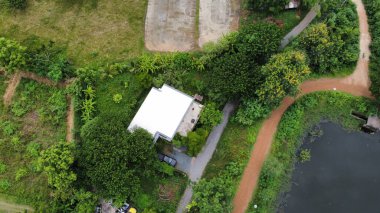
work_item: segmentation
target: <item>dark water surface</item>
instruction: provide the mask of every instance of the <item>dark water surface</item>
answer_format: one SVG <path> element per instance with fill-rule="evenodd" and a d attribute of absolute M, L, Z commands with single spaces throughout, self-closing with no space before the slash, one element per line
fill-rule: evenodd
<path fill-rule="evenodd" d="M 338 125 L 331 123 L 322 123 L 321 125 L 324 135 L 313 142 L 306 142 L 310 140 L 307 138 L 302 148 L 311 150 L 311 161 L 296 164 L 292 179 L 291 191 L 283 197 L 281 206 L 277 212 L 296 213 L 357 213 L 380 213 L 380 134 L 370 135 L 360 132 L 348 132 Z"/>

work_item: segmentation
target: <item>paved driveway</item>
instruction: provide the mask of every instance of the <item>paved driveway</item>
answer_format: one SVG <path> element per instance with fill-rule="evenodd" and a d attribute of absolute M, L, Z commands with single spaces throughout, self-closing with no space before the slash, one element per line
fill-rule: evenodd
<path fill-rule="evenodd" d="M 199 31 L 200 35 L 199 40 L 199 46 L 202 47 L 205 43 L 210 42 L 215 42 L 224 35 L 229 32 L 234 31 L 238 29 L 239 21 L 240 0 L 200 0 L 199 25 Z"/>
<path fill-rule="evenodd" d="M 196 5 L 196 0 L 149 0 L 145 26 L 145 44 L 147 49 L 154 51 L 185 51 L 194 49 L 195 45 L 195 27 Z"/>

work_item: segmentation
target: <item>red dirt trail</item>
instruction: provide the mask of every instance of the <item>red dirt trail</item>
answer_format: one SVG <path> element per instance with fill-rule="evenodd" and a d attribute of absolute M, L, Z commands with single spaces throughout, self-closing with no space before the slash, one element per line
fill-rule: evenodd
<path fill-rule="evenodd" d="M 277 127 L 284 113 L 290 105 L 292 105 L 296 99 L 306 94 L 318 91 L 335 91 L 333 90 L 344 92 L 357 96 L 362 96 L 370 98 L 373 98 L 369 90 L 370 82 L 368 75 L 368 67 L 370 52 L 369 47 L 371 40 L 369 33 L 366 13 L 361 0 L 353 0 L 357 7 L 357 11 L 359 16 L 360 32 L 360 56 L 354 73 L 347 77 L 343 78 L 323 79 L 307 81 L 303 83 L 300 87 L 301 92 L 296 98 L 286 97 L 283 101 L 279 108 L 273 111 L 268 119 L 264 121 L 263 125 L 258 134 L 249 162 L 245 169 L 239 186 L 233 202 L 234 206 L 233 213 L 242 213 L 246 211 L 256 188 L 262 167 L 270 151 L 273 140 L 277 130 Z"/>

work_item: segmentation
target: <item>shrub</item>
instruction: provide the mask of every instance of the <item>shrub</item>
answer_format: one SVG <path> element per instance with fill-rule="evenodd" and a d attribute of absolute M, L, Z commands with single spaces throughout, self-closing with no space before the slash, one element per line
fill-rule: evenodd
<path fill-rule="evenodd" d="M 218 109 L 215 103 L 212 102 L 205 105 L 203 111 L 201 112 L 200 119 L 200 123 L 204 125 L 205 128 L 210 129 L 214 127 L 219 124 L 222 120 L 223 116 L 222 112 L 219 110 Z"/>
<path fill-rule="evenodd" d="M 121 94 L 118 93 L 118 94 L 113 95 L 113 101 L 118 104 L 119 103 L 121 102 L 122 98 L 123 98 Z"/>
<path fill-rule="evenodd" d="M 7 167 L 4 163 L 0 162 L 0 174 L 6 173 L 5 172 L 7 168 Z"/>
<path fill-rule="evenodd" d="M 15 180 L 17 181 L 22 180 L 20 179 L 24 177 L 27 176 L 28 172 L 29 171 L 25 168 L 21 168 L 16 171 Z"/>
<path fill-rule="evenodd" d="M 206 142 L 207 138 L 209 132 L 205 129 L 199 128 L 194 132 L 192 132 L 188 133 L 187 139 L 188 147 L 188 154 L 191 156 L 196 156 L 201 150 Z"/>
<path fill-rule="evenodd" d="M 143 193 L 139 193 L 139 194 L 136 199 L 136 204 L 140 209 L 144 209 L 148 208 L 152 205 L 153 201 L 151 199 L 149 195 Z"/>
<path fill-rule="evenodd" d="M 0 125 L 3 131 L 3 135 L 4 134 L 8 136 L 11 136 L 12 135 L 16 132 L 17 128 L 17 127 L 13 122 L 9 121 L 4 121 L 6 122 L 1 123 L 1 125 Z"/>
<path fill-rule="evenodd" d="M 0 192 L 4 192 L 8 190 L 9 189 L 11 185 L 8 180 L 2 179 L 0 181 Z"/>
<path fill-rule="evenodd" d="M 26 150 L 28 155 L 31 157 L 35 157 L 34 158 L 39 156 L 40 149 L 41 145 L 38 143 L 34 142 L 30 142 L 27 146 Z"/>
<path fill-rule="evenodd" d="M 234 120 L 241 124 L 246 125 L 253 125 L 258 120 L 262 118 L 264 118 L 270 113 L 271 109 L 271 108 L 255 99 L 244 99 L 236 114 L 234 118 Z"/>
<path fill-rule="evenodd" d="M 27 0 L 5 0 L 9 3 L 7 4 L 10 9 L 15 9 L 22 10 L 26 9 L 27 5 Z"/>
<path fill-rule="evenodd" d="M 236 163 L 230 163 L 225 170 L 221 172 L 218 176 L 211 179 L 210 180 L 202 179 L 194 186 L 194 190 L 193 201 L 191 206 L 189 206 L 190 212 L 211 213 L 230 212 L 232 209 L 232 203 L 231 201 L 234 195 L 234 189 L 236 186 L 236 180 L 239 180 L 239 177 L 242 171 L 241 165 Z"/>
<path fill-rule="evenodd" d="M 310 161 L 311 157 L 311 154 L 309 149 L 305 149 L 301 150 L 301 151 L 299 155 L 299 158 L 302 163 L 309 161 Z"/>
<path fill-rule="evenodd" d="M 26 64 L 26 60 L 25 53 L 26 48 L 20 45 L 18 42 L 11 40 L 6 39 L 2 37 L 0 37 L 0 67 L 2 67 L 6 68 L 7 72 L 12 72 L 16 69 L 22 68 Z"/>

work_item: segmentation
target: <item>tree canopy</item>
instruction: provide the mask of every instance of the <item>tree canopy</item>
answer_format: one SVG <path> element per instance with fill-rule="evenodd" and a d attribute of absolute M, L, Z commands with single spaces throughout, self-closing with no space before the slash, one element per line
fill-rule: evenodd
<path fill-rule="evenodd" d="M 102 116 L 95 118 L 87 123 L 82 127 L 81 134 L 83 141 L 81 148 L 81 153 L 79 157 L 81 166 L 84 168 L 86 175 L 99 194 L 106 197 L 115 197 L 119 196 L 130 197 L 135 195 L 140 187 L 140 181 L 141 177 L 148 177 L 153 175 L 157 166 L 157 156 L 155 151 L 152 147 L 152 139 L 151 135 L 142 129 L 138 129 L 131 133 L 127 130 L 128 124 L 120 116 L 103 114 Z"/>

